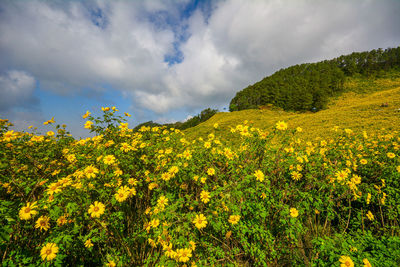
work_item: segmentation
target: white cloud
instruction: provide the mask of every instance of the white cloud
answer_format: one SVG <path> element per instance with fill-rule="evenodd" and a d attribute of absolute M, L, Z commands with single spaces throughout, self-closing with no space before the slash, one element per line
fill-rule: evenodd
<path fill-rule="evenodd" d="M 4 9 L 0 27 L 0 50 L 5 59 L 0 65 L 4 69 L 11 65 L 17 66 L 28 71 L 38 78 L 45 89 L 54 90 L 60 92 L 79 90 L 84 87 L 93 87 L 107 83 L 124 90 L 132 88 L 151 88 L 160 86 L 159 74 L 165 71 L 167 66 L 163 61 L 164 55 L 171 51 L 174 35 L 170 29 L 158 29 L 142 15 L 144 7 L 126 2 L 115 2 L 103 11 L 109 23 L 103 30 L 92 22 L 85 7 L 78 2 L 72 2 L 62 9 L 58 6 L 51 6 L 46 2 L 30 1 L 8 3 Z M 153 85 L 147 86 L 152 79 Z"/>
<path fill-rule="evenodd" d="M 230 101 L 236 92 L 281 68 L 296 64 L 327 59 L 356 51 L 363 51 L 381 47 L 385 48 L 400 45 L 400 29 L 396 25 L 400 25 L 400 18 L 396 14 L 400 9 L 400 2 L 388 1 L 292 1 L 231 1 L 218 1 L 210 17 L 206 19 L 199 10 L 188 20 L 188 30 L 191 35 L 180 47 L 184 57 L 183 62 L 172 66 L 164 79 L 165 90 L 156 93 L 138 92 L 138 98 L 144 107 L 160 112 L 165 112 L 176 107 L 220 107 Z"/>
<path fill-rule="evenodd" d="M 106 83 L 132 97 L 134 106 L 165 114 L 177 109 L 197 110 L 208 107 L 225 107 L 236 92 L 281 68 L 296 64 L 330 58 L 355 51 L 398 46 L 400 42 L 400 1 L 363 0 L 347 1 L 343 0 L 313 1 L 246 1 L 232 0 L 213 2 L 212 12 L 206 16 L 198 9 L 187 19 L 180 19 L 186 1 L 158 1 L 93 1 L 87 2 L 5 1 L 0 4 L 0 71 L 6 72 L 11 69 L 23 70 L 35 77 L 44 89 L 66 94 L 89 88 L 99 89 Z M 168 66 L 164 59 L 168 55 L 174 54 L 176 41 L 183 56 L 182 62 Z M 179 40 L 183 36 L 188 36 L 184 41 Z"/>
<path fill-rule="evenodd" d="M 0 111 L 12 109 L 18 107 L 28 107 L 32 104 L 34 104 L 37 100 L 34 98 L 33 93 L 35 86 L 35 81 L 34 77 L 25 72 L 21 71 L 14 70 L 10 70 L 0 76 Z"/>

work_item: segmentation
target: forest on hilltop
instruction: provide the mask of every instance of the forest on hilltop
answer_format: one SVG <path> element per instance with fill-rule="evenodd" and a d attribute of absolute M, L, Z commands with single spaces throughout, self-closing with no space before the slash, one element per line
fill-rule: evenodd
<path fill-rule="evenodd" d="M 336 58 L 315 63 L 309 63 L 293 66 L 280 70 L 258 82 L 245 88 L 237 93 L 230 103 L 229 110 L 234 111 L 257 108 L 267 105 L 273 105 L 288 111 L 317 111 L 326 108 L 329 98 L 336 94 L 344 91 L 344 85 L 345 78 L 360 75 L 369 77 L 374 76 L 378 77 L 391 69 L 400 69 L 400 47 L 395 48 L 380 49 L 363 52 L 356 52 Z"/>

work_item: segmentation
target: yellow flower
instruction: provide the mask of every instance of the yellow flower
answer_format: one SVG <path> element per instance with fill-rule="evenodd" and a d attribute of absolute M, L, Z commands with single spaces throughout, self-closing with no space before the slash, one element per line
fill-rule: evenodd
<path fill-rule="evenodd" d="M 133 188 L 130 188 L 129 191 L 131 195 L 136 195 L 136 190 L 133 186 Z"/>
<path fill-rule="evenodd" d="M 122 202 L 126 200 L 129 196 L 130 192 L 129 188 L 125 187 L 127 186 L 122 186 L 124 187 L 119 188 L 116 194 L 115 193 L 115 197 L 118 202 Z"/>
<path fill-rule="evenodd" d="M 400 174 L 400 165 L 396 167 L 397 170 Z"/>
<path fill-rule="evenodd" d="M 192 255 L 192 250 L 188 248 L 184 248 L 182 249 L 178 249 L 176 252 L 176 258 L 177 258 L 179 262 L 185 262 L 189 261 L 189 260 Z"/>
<path fill-rule="evenodd" d="M 121 143 L 121 147 L 120 149 L 124 152 L 129 152 L 132 148 L 128 143 L 124 142 L 125 143 Z"/>
<path fill-rule="evenodd" d="M 353 132 L 354 131 L 350 129 L 346 129 L 344 130 L 346 134 L 351 135 Z"/>
<path fill-rule="evenodd" d="M 138 182 L 135 178 L 129 178 L 128 181 L 129 184 L 133 186 L 136 186 Z"/>
<path fill-rule="evenodd" d="M 171 179 L 171 174 L 167 172 L 166 173 L 162 173 L 161 176 L 162 180 L 167 181 Z"/>
<path fill-rule="evenodd" d="M 229 222 L 233 225 L 237 224 L 239 221 L 241 216 L 239 215 L 231 215 L 229 218 L 228 222 Z"/>
<path fill-rule="evenodd" d="M 292 179 L 297 181 L 301 179 L 302 175 L 302 174 L 296 171 L 292 171 L 294 172 L 291 172 L 291 175 Z"/>
<path fill-rule="evenodd" d="M 339 182 L 347 178 L 348 176 L 348 172 L 345 170 L 340 171 L 336 172 L 335 177 L 336 175 L 336 177 Z"/>
<path fill-rule="evenodd" d="M 96 217 L 98 218 L 104 213 L 105 209 L 105 205 L 103 203 L 96 201 L 95 200 L 94 204 L 91 204 L 89 208 L 88 212 L 91 216 L 92 218 Z"/>
<path fill-rule="evenodd" d="M 118 168 L 114 171 L 114 175 L 118 177 L 123 174 L 122 170 Z"/>
<path fill-rule="evenodd" d="M 385 205 L 385 201 L 386 201 L 387 194 L 383 192 L 382 194 L 382 198 L 380 200 L 381 204 L 384 205 Z"/>
<path fill-rule="evenodd" d="M 360 164 L 365 165 L 369 162 L 365 159 L 361 159 L 360 162 Z"/>
<path fill-rule="evenodd" d="M 55 123 L 54 117 L 52 117 L 51 120 L 49 120 L 43 123 L 43 125 L 52 124 L 50 123 Z"/>
<path fill-rule="evenodd" d="M 367 205 L 370 203 L 371 198 L 371 194 L 369 193 L 368 192 L 366 201 Z"/>
<path fill-rule="evenodd" d="M 210 168 L 207 170 L 207 174 L 211 176 L 213 176 L 215 173 L 215 169 L 214 168 Z"/>
<path fill-rule="evenodd" d="M 87 112 L 81 117 L 84 119 L 86 119 L 91 113 L 89 111 L 85 111 Z"/>
<path fill-rule="evenodd" d="M 115 158 L 113 155 L 108 155 L 103 158 L 103 162 L 107 165 L 109 165 L 114 164 L 116 159 Z"/>
<path fill-rule="evenodd" d="M 341 264 L 340 267 L 354 267 L 354 263 L 350 257 L 348 256 L 341 256 L 339 260 Z"/>
<path fill-rule="evenodd" d="M 389 157 L 391 159 L 395 157 L 397 155 L 393 154 L 395 153 L 389 152 L 387 153 L 387 157 Z"/>
<path fill-rule="evenodd" d="M 355 184 L 356 185 L 360 184 L 361 182 L 361 177 L 355 174 L 353 174 L 353 177 L 351 179 L 351 183 Z"/>
<path fill-rule="evenodd" d="M 302 132 L 303 130 L 301 127 L 297 127 L 296 130 L 298 132 Z"/>
<path fill-rule="evenodd" d="M 106 265 L 108 267 L 116 267 L 116 264 L 114 260 L 110 260 Z"/>
<path fill-rule="evenodd" d="M 192 221 L 198 229 L 200 229 L 205 228 L 208 222 L 207 223 L 207 218 L 202 214 L 198 214 L 200 215 L 196 215 L 194 220 Z"/>
<path fill-rule="evenodd" d="M 88 121 L 84 124 L 84 128 L 89 129 L 92 127 L 93 122 L 92 121 Z"/>
<path fill-rule="evenodd" d="M 162 207 L 166 206 L 168 203 L 168 198 L 167 198 L 164 196 L 160 196 L 160 197 L 157 202 L 158 205 Z"/>
<path fill-rule="evenodd" d="M 288 126 L 287 123 L 286 123 L 283 121 L 278 121 L 276 124 L 276 129 L 281 130 L 286 130 Z"/>
<path fill-rule="evenodd" d="M 67 223 L 67 220 L 65 215 L 61 216 L 57 219 L 57 225 L 60 226 L 61 226 Z"/>
<path fill-rule="evenodd" d="M 177 257 L 177 252 L 172 249 L 172 244 L 167 245 L 169 246 L 164 246 L 163 249 L 165 252 L 164 252 L 166 257 L 168 257 L 172 259 L 175 259 L 176 255 Z"/>
<path fill-rule="evenodd" d="M 84 244 L 86 248 L 90 248 L 93 247 L 93 244 L 90 238 L 89 240 L 88 238 L 87 242 L 86 240 Z"/>
<path fill-rule="evenodd" d="M 101 107 L 102 111 L 109 111 L 111 109 L 108 107 L 104 107 L 106 108 L 102 107 L 102 109 Z"/>
<path fill-rule="evenodd" d="M 290 216 L 294 218 L 296 218 L 299 214 L 298 210 L 295 208 L 290 208 Z"/>
<path fill-rule="evenodd" d="M 50 227 L 49 220 L 51 219 L 47 216 L 41 216 L 41 218 L 40 216 L 36 222 L 35 227 L 36 228 L 40 228 L 40 230 L 44 230 L 47 231 Z"/>
<path fill-rule="evenodd" d="M 178 174 L 179 168 L 176 166 L 172 166 L 168 171 L 169 173 L 175 175 L 177 172 Z"/>
<path fill-rule="evenodd" d="M 124 111 L 125 116 L 130 117 L 132 116 L 128 113 L 126 112 L 125 112 Z"/>
<path fill-rule="evenodd" d="M 49 136 L 54 136 L 55 133 L 52 131 L 48 131 L 47 134 Z"/>
<path fill-rule="evenodd" d="M 206 148 L 210 148 L 211 147 L 211 143 L 207 141 L 207 142 L 204 143 L 204 147 Z"/>
<path fill-rule="evenodd" d="M 95 178 L 97 173 L 98 173 L 98 169 L 93 166 L 94 165 L 90 165 L 85 168 L 84 172 L 87 178 Z"/>
<path fill-rule="evenodd" d="M 149 190 L 153 190 L 154 188 L 158 187 L 158 184 L 153 182 L 148 185 Z"/>
<path fill-rule="evenodd" d="M 71 163 L 75 162 L 76 161 L 76 157 L 75 154 L 68 154 L 66 157 L 67 161 Z"/>
<path fill-rule="evenodd" d="M 150 221 L 150 226 L 154 228 L 158 227 L 158 226 L 160 223 L 159 219 L 154 219 Z"/>
<path fill-rule="evenodd" d="M 213 127 L 216 129 L 218 128 L 219 124 L 218 123 L 214 123 Z"/>
<path fill-rule="evenodd" d="M 200 198 L 203 203 L 208 203 L 210 199 L 210 193 L 207 191 L 203 190 L 200 194 Z"/>
<path fill-rule="evenodd" d="M 264 175 L 262 171 L 260 170 L 256 170 L 254 174 L 253 174 L 256 178 L 257 181 L 263 182 L 264 178 Z"/>
<path fill-rule="evenodd" d="M 366 258 L 363 259 L 364 267 L 372 267 L 372 266 L 368 259 Z"/>
<path fill-rule="evenodd" d="M 40 253 L 43 260 L 47 260 L 49 261 L 53 260 L 56 256 L 57 253 L 59 249 L 55 243 L 48 243 L 41 249 L 41 253 Z"/>
<path fill-rule="evenodd" d="M 36 202 L 32 202 L 34 203 L 27 202 L 27 205 L 22 208 L 21 209 L 19 212 L 19 218 L 22 220 L 27 220 L 31 219 L 32 215 L 36 215 L 38 213 L 35 209 L 37 208 L 36 204 L 38 203 Z"/>
<path fill-rule="evenodd" d="M 52 195 L 55 193 L 61 192 L 61 189 L 59 187 L 61 186 L 57 183 L 51 183 L 46 190 L 47 192 L 47 194 Z"/>
<path fill-rule="evenodd" d="M 185 150 L 182 154 L 185 159 L 190 160 L 192 158 L 192 154 L 191 153 L 189 150 Z"/>
<path fill-rule="evenodd" d="M 369 220 L 372 221 L 374 220 L 374 216 L 371 211 L 368 211 L 366 215 Z"/>
<path fill-rule="evenodd" d="M 196 248 L 196 243 L 193 241 L 189 241 L 189 243 L 191 246 L 192 251 L 194 251 Z"/>

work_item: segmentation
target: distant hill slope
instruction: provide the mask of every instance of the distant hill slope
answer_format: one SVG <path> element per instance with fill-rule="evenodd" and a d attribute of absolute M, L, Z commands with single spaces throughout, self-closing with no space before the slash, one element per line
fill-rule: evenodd
<path fill-rule="evenodd" d="M 346 77 L 353 77 L 359 75 L 366 77 L 380 77 L 385 76 L 387 71 L 400 69 L 400 47 L 397 48 L 379 49 L 366 52 L 357 52 L 329 60 L 325 60 L 320 62 L 297 65 L 282 69 L 254 84 L 247 87 L 237 93 L 230 103 L 229 111 L 237 111 L 247 109 L 257 108 L 264 105 L 271 104 L 288 111 L 318 111 L 327 107 L 330 97 L 337 95 L 342 92 L 346 91 L 344 84 Z"/>
<path fill-rule="evenodd" d="M 362 77 L 349 79 L 343 84 L 348 92 L 337 97 L 330 102 L 327 109 L 315 113 L 311 112 L 304 113 L 296 112 L 286 112 L 282 110 L 273 109 L 251 109 L 239 111 L 218 113 L 205 122 L 184 131 L 188 137 L 193 138 L 206 135 L 214 131 L 213 126 L 215 123 L 219 123 L 219 128 L 228 129 L 233 128 L 239 124 L 243 124 L 245 120 L 249 121 L 254 127 L 267 129 L 274 126 L 277 121 L 283 120 L 288 123 L 290 128 L 303 127 L 302 135 L 309 138 L 322 137 L 326 137 L 332 134 L 332 129 L 335 125 L 341 128 L 350 128 L 356 131 L 366 130 L 368 133 L 383 128 L 400 131 L 400 77 L 390 79 L 386 78 L 378 79 L 367 79 Z"/>

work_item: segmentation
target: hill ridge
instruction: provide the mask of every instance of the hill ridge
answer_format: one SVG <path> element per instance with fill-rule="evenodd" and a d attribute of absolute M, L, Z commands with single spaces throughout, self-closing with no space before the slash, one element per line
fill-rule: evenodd
<path fill-rule="evenodd" d="M 242 123 L 246 120 L 252 123 L 254 127 L 267 129 L 271 127 L 278 121 L 283 120 L 287 122 L 290 128 L 302 127 L 304 130 L 302 134 L 305 137 L 326 137 L 330 135 L 331 130 L 334 126 L 338 126 L 342 128 L 350 128 L 356 131 L 374 131 L 383 128 L 391 130 L 400 130 L 400 86 L 392 88 L 387 88 L 380 91 L 366 93 L 346 92 L 332 100 L 327 109 L 315 113 L 311 112 L 302 113 L 298 112 L 289 112 L 281 110 L 255 109 L 249 109 L 238 111 L 218 113 L 205 122 L 184 131 L 187 136 L 193 137 L 206 135 L 212 132 L 213 125 L 217 122 L 220 128 L 230 128 Z M 393 84 L 400 84 L 400 78 L 393 80 Z M 384 104 L 388 105 L 386 108 Z"/>

